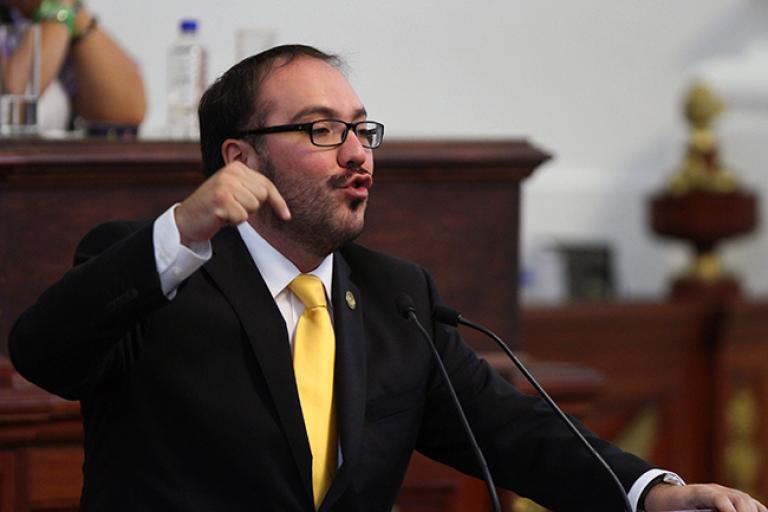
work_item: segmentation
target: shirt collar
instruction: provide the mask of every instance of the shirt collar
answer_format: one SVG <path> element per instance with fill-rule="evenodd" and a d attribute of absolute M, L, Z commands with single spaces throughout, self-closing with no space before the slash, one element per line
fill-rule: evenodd
<path fill-rule="evenodd" d="M 269 243 L 246 221 L 236 226 L 252 258 L 263 278 L 273 298 L 277 297 L 301 272 L 295 265 Z M 324 285 L 327 302 L 331 303 L 330 293 L 333 273 L 333 254 L 331 253 L 323 260 L 319 266 L 309 273 L 318 277 Z"/>

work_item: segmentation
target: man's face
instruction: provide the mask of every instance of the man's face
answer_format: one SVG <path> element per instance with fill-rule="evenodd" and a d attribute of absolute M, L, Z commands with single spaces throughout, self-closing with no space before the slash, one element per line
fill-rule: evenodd
<path fill-rule="evenodd" d="M 316 254 L 325 256 L 345 242 L 358 236 L 362 230 L 369 189 L 372 184 L 373 162 L 372 150 L 364 148 L 355 134 L 350 132 L 341 147 L 315 147 L 306 132 L 287 132 L 262 136 L 263 157 L 260 170 L 272 180 L 285 199 L 292 213 L 292 220 L 284 223 L 271 214 L 267 216 L 271 225 Z M 301 57 L 286 65 L 275 69 L 261 85 L 261 104 L 267 111 L 264 126 L 312 122 L 316 120 L 330 118 L 353 122 L 367 119 L 364 107 L 345 77 L 337 70 L 323 61 Z"/>

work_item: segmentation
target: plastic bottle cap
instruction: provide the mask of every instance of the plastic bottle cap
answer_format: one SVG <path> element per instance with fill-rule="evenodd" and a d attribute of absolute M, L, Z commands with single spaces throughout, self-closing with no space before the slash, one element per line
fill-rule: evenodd
<path fill-rule="evenodd" d="M 182 33 L 188 33 L 197 31 L 197 27 L 198 25 L 196 20 L 190 19 L 183 19 L 180 23 L 180 28 Z"/>

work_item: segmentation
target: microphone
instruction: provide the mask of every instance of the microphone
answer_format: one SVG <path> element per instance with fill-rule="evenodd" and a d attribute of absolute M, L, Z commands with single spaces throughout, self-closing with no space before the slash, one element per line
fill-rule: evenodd
<path fill-rule="evenodd" d="M 460 323 L 484 334 L 494 340 L 498 346 L 502 349 L 528 381 L 556 414 L 596 460 L 608 473 L 620 491 L 627 512 L 634 512 L 626 492 L 618 477 L 602 456 L 593 447 L 538 382 L 519 359 L 497 335 L 488 329 L 465 318 L 456 311 L 441 305 L 436 305 L 433 310 L 433 319 L 437 322 L 457 327 Z"/>
<path fill-rule="evenodd" d="M 433 340 L 429 334 L 418 319 L 412 298 L 408 295 L 404 293 L 400 293 L 396 299 L 396 306 L 400 315 L 413 322 L 421 333 L 429 345 L 448 389 L 455 408 L 459 416 L 467 437 L 480 466 L 483 477 L 487 486 L 494 512 L 501 512 L 501 507 L 494 483 L 485 459 L 473 433 L 442 361 Z"/>

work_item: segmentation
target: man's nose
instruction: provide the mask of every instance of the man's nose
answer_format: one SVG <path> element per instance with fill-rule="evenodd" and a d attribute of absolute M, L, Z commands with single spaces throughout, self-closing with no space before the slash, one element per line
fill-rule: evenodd
<path fill-rule="evenodd" d="M 367 157 L 367 151 L 362 145 L 357 135 L 352 131 L 350 131 L 344 143 L 339 147 L 338 156 L 338 162 L 341 167 L 348 168 L 355 168 L 363 166 Z"/>

